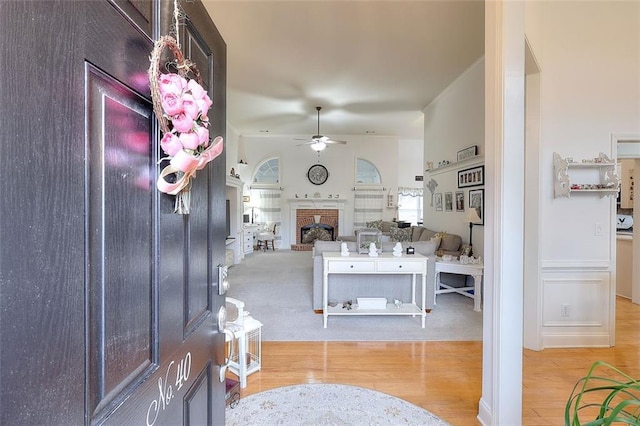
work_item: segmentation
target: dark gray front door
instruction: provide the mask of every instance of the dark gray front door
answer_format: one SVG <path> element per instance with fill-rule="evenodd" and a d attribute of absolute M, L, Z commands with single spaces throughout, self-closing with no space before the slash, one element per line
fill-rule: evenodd
<path fill-rule="evenodd" d="M 224 385 L 218 380 L 225 339 L 217 330 L 216 317 L 224 298 L 218 295 L 217 265 L 223 263 L 225 236 L 225 164 L 223 154 L 198 173 L 191 190 L 191 215 L 174 214 L 173 198 L 154 189 L 161 155 L 146 75 L 154 39 L 170 27 L 173 1 L 0 1 L 0 23 L 2 74 L 0 78 L 0 177 L 3 187 L 0 213 L 0 425 L 70 425 L 93 424 L 134 425 L 220 424 L 224 423 Z M 215 106 L 210 111 L 212 137 L 225 134 L 225 45 L 199 2 L 182 2 L 189 19 L 181 29 L 183 51 L 196 62 Z"/>

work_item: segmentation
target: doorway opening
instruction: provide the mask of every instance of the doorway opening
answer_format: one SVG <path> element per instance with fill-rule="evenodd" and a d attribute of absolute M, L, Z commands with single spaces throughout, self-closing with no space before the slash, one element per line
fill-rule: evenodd
<path fill-rule="evenodd" d="M 621 191 L 618 199 L 616 221 L 617 234 L 616 239 L 616 292 L 621 296 L 631 298 L 633 303 L 640 304 L 640 199 L 635 193 L 634 183 L 640 173 L 640 135 L 612 135 L 612 144 L 616 150 L 616 157 L 620 166 L 621 180 Z M 638 220 L 638 225 L 634 226 L 629 224 L 633 224 Z"/>

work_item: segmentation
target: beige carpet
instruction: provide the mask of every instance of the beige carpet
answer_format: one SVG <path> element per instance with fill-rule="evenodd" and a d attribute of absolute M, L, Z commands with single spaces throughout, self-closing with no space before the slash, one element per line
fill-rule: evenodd
<path fill-rule="evenodd" d="M 460 340 L 469 341 L 482 339 L 482 313 L 473 311 L 473 300 L 457 294 L 445 294 L 437 296 L 437 306 L 427 316 L 425 329 L 421 328 L 420 317 L 392 316 L 337 316 L 329 318 L 328 328 L 324 329 L 322 316 L 312 311 L 312 264 L 311 253 L 285 250 L 265 251 L 256 252 L 248 256 L 238 265 L 233 266 L 229 272 L 230 288 L 227 295 L 243 301 L 251 315 L 263 323 L 262 338 L 266 341 L 451 341 Z"/>

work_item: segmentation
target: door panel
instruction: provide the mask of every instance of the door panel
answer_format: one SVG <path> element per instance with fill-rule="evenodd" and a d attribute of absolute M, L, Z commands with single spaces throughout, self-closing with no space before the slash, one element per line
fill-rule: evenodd
<path fill-rule="evenodd" d="M 209 363 L 197 378 L 189 391 L 184 398 L 184 425 L 208 425 L 213 424 L 211 408 L 212 395 L 211 391 L 213 382 L 212 375 L 212 367 Z"/>
<path fill-rule="evenodd" d="M 110 0 L 133 22 L 139 26 L 141 30 L 143 30 L 146 35 L 151 38 L 153 29 L 152 24 L 153 3 L 148 0 Z"/>
<path fill-rule="evenodd" d="M 209 275 L 214 273 L 209 258 L 210 251 L 208 246 L 210 241 L 207 234 L 208 218 L 208 212 L 206 207 L 208 203 L 208 175 L 201 174 L 192 180 L 192 210 L 188 217 L 186 232 L 187 240 L 185 251 L 188 257 L 187 262 L 188 266 L 186 279 L 187 287 L 184 295 L 185 317 L 185 335 L 189 334 L 196 327 L 211 313 L 210 294 Z"/>
<path fill-rule="evenodd" d="M 153 317 L 153 290 L 152 271 L 155 267 L 153 252 L 153 202 L 150 172 L 153 168 L 151 130 L 152 107 L 149 101 L 92 66 L 87 65 L 87 132 L 89 136 L 86 159 L 87 191 L 85 195 L 87 216 L 88 263 L 87 268 L 88 307 L 87 318 L 90 374 L 89 383 L 89 409 L 95 416 L 97 411 L 110 408 L 109 403 L 122 401 L 154 369 L 157 362 L 157 327 Z"/>
<path fill-rule="evenodd" d="M 192 186 L 192 214 L 173 214 L 174 197 L 159 193 L 154 186 L 159 169 L 159 135 L 150 100 L 147 72 L 153 40 L 171 22 L 173 1 L 83 1 L 53 0 L 22 2 L 0 2 L 1 55 L 23 72 L 0 76 L 3 99 L 0 109 L 7 122 L 0 129 L 0 178 L 9 187 L 0 206 L 0 340 L 0 424 L 114 424 L 223 424 L 225 386 L 218 381 L 219 364 L 223 361 L 224 339 L 217 331 L 215 314 L 224 301 L 218 294 L 216 265 L 223 262 L 225 234 L 224 202 L 225 168 L 224 154 L 199 173 Z M 190 28 L 198 42 L 198 62 L 215 106 L 210 112 L 212 136 L 224 135 L 225 111 L 225 45 L 199 2 L 185 2 Z"/>

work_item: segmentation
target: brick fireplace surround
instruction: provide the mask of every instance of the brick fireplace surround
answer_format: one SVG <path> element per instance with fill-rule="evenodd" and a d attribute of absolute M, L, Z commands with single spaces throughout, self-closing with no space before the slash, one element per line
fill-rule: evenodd
<path fill-rule="evenodd" d="M 334 228 L 334 237 L 338 235 L 339 227 L 339 217 L 337 209 L 297 209 L 295 227 L 296 237 L 295 244 L 291 244 L 291 251 L 311 251 L 313 244 L 303 244 L 301 241 L 301 233 L 300 231 L 303 226 L 309 225 L 315 223 L 315 219 L 314 216 L 320 216 L 319 224 L 323 224 L 328 225 Z"/>

